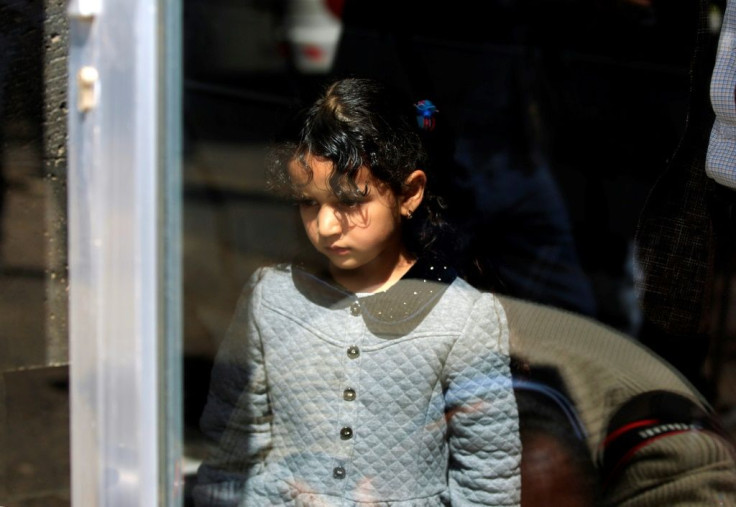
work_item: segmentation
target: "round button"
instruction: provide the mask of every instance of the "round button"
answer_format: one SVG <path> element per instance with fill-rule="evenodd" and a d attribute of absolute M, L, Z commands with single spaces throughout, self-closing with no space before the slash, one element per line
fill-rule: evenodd
<path fill-rule="evenodd" d="M 333 469 L 333 477 L 337 479 L 342 479 L 345 477 L 346 473 L 345 469 L 341 466 L 338 466 Z"/>
<path fill-rule="evenodd" d="M 353 303 L 352 303 L 350 307 L 350 311 L 353 316 L 356 316 L 360 315 L 361 311 L 360 305 L 357 301 Z"/>
<path fill-rule="evenodd" d="M 349 346 L 347 350 L 347 356 L 352 359 L 353 359 L 357 358 L 360 354 L 359 348 L 356 346 Z"/>
<path fill-rule="evenodd" d="M 356 398 L 356 392 L 354 389 L 350 388 L 346 388 L 343 393 L 343 399 L 346 401 L 354 401 Z"/>
<path fill-rule="evenodd" d="M 340 431 L 340 436 L 342 440 L 347 440 L 353 437 L 353 432 L 352 428 L 348 427 L 343 427 Z"/>

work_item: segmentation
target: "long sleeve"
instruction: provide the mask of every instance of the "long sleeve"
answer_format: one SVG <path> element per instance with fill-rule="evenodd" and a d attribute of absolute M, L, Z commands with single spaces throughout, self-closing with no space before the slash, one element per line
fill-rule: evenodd
<path fill-rule="evenodd" d="M 202 431 L 213 444 L 212 453 L 198 469 L 197 483 L 193 492 L 196 506 L 225 506 L 238 505 L 248 495 L 247 480 L 257 474 L 264 458 L 271 446 L 270 412 L 260 335 L 255 316 L 260 300 L 257 285 L 260 275 L 257 271 L 245 287 L 224 340 L 218 352 L 212 372 L 208 400 L 200 422 Z"/>
<path fill-rule="evenodd" d="M 521 485 L 520 473 L 521 445 L 519 434 L 518 412 L 513 392 L 509 363 L 509 344 L 508 327 L 503 309 L 493 295 L 483 294 L 475 304 L 462 335 L 455 344 L 446 363 L 447 378 L 446 399 L 448 410 L 450 463 L 449 484 L 452 506 L 483 505 L 506 506 L 519 505 Z"/>

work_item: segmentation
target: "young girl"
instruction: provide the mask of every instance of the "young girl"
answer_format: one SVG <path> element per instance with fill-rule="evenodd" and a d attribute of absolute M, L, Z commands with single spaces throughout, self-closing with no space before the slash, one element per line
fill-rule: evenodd
<path fill-rule="evenodd" d="M 387 506 L 481 505 L 500 506 L 520 504 L 520 446 L 517 409 L 511 385 L 506 317 L 497 299 L 490 293 L 480 293 L 457 276 L 440 255 L 441 207 L 430 191 L 428 161 L 418 127 L 433 127 L 432 107 L 413 110 L 389 89 L 369 79 L 346 79 L 335 81 L 307 112 L 298 140 L 285 145 L 269 171 L 271 186 L 295 199 L 310 243 L 326 259 L 324 269 L 288 264 L 259 269 L 247 284 L 213 369 L 210 395 L 201 421 L 204 432 L 216 442 L 212 455 L 200 466 L 194 496 L 198 505 L 378 505 Z"/>

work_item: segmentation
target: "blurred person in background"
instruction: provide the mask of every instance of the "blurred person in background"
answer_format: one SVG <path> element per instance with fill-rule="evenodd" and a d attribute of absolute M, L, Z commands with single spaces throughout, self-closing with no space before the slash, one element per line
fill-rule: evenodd
<path fill-rule="evenodd" d="M 668 363 L 635 340 L 592 319 L 549 306 L 502 296 L 501 301 L 509 322 L 513 378 L 518 402 L 522 443 L 522 505 L 535 505 L 532 500 L 543 499 L 538 505 L 589 505 L 639 507 L 736 505 L 736 450 L 732 436 L 725 431 L 721 420 L 711 405 L 695 387 Z"/>

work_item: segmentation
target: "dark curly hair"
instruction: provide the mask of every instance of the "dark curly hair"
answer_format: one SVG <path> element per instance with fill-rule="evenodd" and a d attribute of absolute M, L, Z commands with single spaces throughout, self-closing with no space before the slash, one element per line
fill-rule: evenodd
<path fill-rule="evenodd" d="M 414 255 L 431 251 L 438 255 L 445 252 L 445 238 L 450 227 L 444 217 L 445 202 L 433 192 L 433 167 L 426 146 L 426 135 L 418 127 L 414 105 L 397 90 L 381 82 L 366 78 L 344 78 L 332 82 L 312 106 L 298 116 L 301 128 L 277 143 L 271 154 L 267 168 L 268 188 L 289 199 L 298 193 L 289 179 L 288 165 L 292 160 L 300 163 L 310 179 L 313 175 L 306 161 L 308 154 L 329 160 L 334 166 L 328 182 L 337 198 L 344 201 L 353 201 L 363 196 L 366 190 L 358 187 L 356 181 L 360 168 L 366 166 L 378 181 L 385 183 L 397 197 L 405 192 L 405 180 L 415 169 L 422 169 L 427 175 L 428 181 L 421 205 L 415 210 L 411 219 L 405 219 L 402 228 L 404 243 L 409 252 Z"/>

